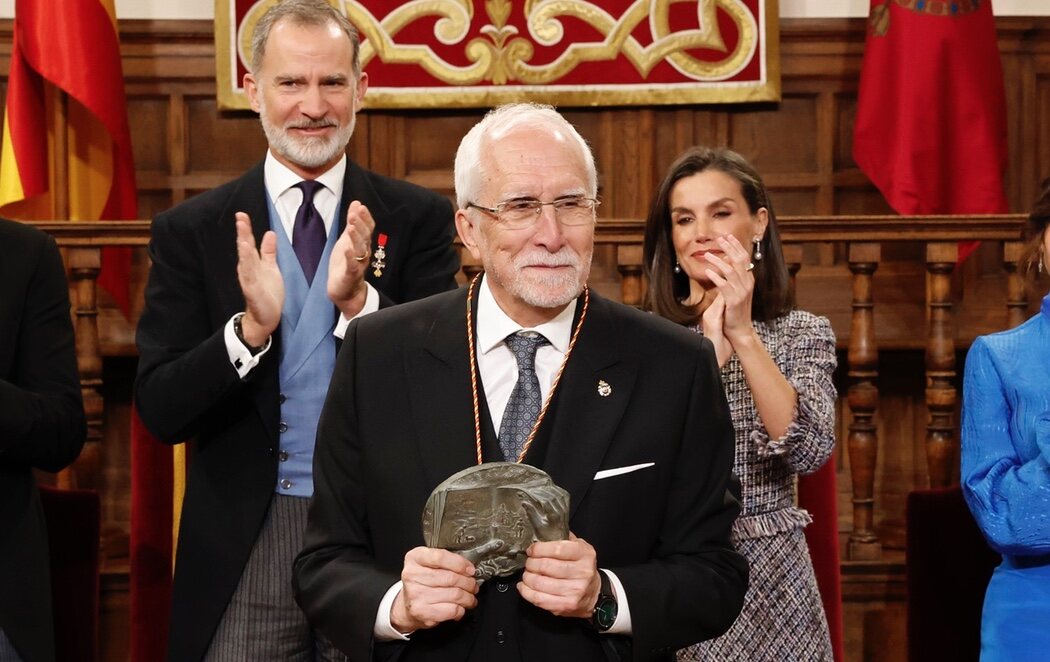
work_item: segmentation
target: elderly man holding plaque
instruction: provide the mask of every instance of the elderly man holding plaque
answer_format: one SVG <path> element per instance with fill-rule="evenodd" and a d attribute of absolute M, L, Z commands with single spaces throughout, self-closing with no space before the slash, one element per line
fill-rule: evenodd
<path fill-rule="evenodd" d="M 457 228 L 464 245 L 484 265 L 484 274 L 465 288 L 375 313 L 350 324 L 320 422 L 314 462 L 315 495 L 309 513 L 305 547 L 294 564 L 297 598 L 312 624 L 353 660 L 505 660 L 538 661 L 672 660 L 676 649 L 724 633 L 742 607 L 748 565 L 730 544 L 730 528 L 738 513 L 731 424 L 712 344 L 666 321 L 601 298 L 586 286 L 593 251 L 597 177 L 592 153 L 574 128 L 550 107 L 522 104 L 495 109 L 467 134 L 456 155 Z"/>

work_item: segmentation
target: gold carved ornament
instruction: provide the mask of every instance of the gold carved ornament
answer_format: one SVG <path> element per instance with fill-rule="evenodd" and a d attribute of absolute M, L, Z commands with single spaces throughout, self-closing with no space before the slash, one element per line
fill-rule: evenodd
<path fill-rule="evenodd" d="M 636 104 L 774 100 L 780 98 L 777 0 L 765 0 L 764 31 L 742 0 L 635 0 L 617 17 L 598 4 L 581 0 L 485 0 L 484 9 L 489 22 L 479 29 L 480 36 L 470 37 L 475 8 L 471 0 L 409 0 L 378 19 L 362 2 L 351 0 L 328 0 L 341 9 L 362 33 L 360 56 L 362 69 L 376 56 L 384 63 L 418 66 L 442 84 L 469 89 L 451 90 L 440 86 L 410 89 L 373 87 L 367 99 L 372 107 L 443 107 L 482 106 L 516 100 L 537 99 L 566 104 L 621 103 Z M 685 90 L 678 84 L 609 84 L 598 97 L 583 84 L 557 84 L 581 64 L 626 58 L 643 79 L 664 60 L 684 77 L 704 84 L 730 79 L 754 60 L 763 38 L 763 80 L 736 86 Z M 436 17 L 433 32 L 436 42 L 449 46 L 462 45 L 468 65 L 454 65 L 436 53 L 429 44 L 399 43 L 396 35 L 415 22 Z M 564 19 L 580 20 L 602 36 L 600 40 L 569 42 L 559 56 L 547 64 L 531 64 L 536 46 L 555 47 L 565 39 Z M 260 0 L 248 10 L 237 31 L 236 46 L 242 61 L 250 61 L 250 35 L 260 17 L 276 0 Z M 699 29 L 671 31 L 670 5 L 684 3 L 696 5 Z M 728 52 L 717 21 L 719 11 L 733 22 L 738 35 L 734 48 Z M 725 53 L 720 60 L 700 60 L 687 52 L 699 48 Z M 524 12 L 527 35 L 507 22 L 515 10 Z M 631 34 L 646 24 L 653 41 L 644 46 Z M 228 76 L 219 65 L 220 89 Z M 222 33 L 221 22 L 217 14 L 217 33 Z"/>
<path fill-rule="evenodd" d="M 426 45 L 397 43 L 396 36 L 404 27 L 422 18 L 438 16 L 433 33 L 438 42 L 453 46 L 467 37 L 473 17 L 473 3 L 466 0 L 419 0 L 399 6 L 379 21 L 362 3 L 349 0 L 344 3 L 347 15 L 366 39 L 361 48 L 362 67 L 376 55 L 385 63 L 415 64 L 440 81 L 449 85 L 468 86 L 488 81 L 498 85 L 513 81 L 533 85 L 556 83 L 583 62 L 608 61 L 623 55 L 643 78 L 658 64 L 666 59 L 684 76 L 700 81 L 724 80 L 736 74 L 753 59 L 759 40 L 758 25 L 742 0 L 635 0 L 619 18 L 612 15 L 597 4 L 580 0 L 525 0 L 524 13 L 532 41 L 520 36 L 518 28 L 506 22 L 514 9 L 512 0 L 486 0 L 485 9 L 490 22 L 480 29 L 482 35 L 467 42 L 464 52 L 471 65 L 459 66 L 449 63 Z M 554 47 L 564 39 L 563 18 L 577 18 L 605 37 L 600 41 L 572 42 L 551 64 L 531 65 L 535 44 Z M 691 56 L 685 51 L 698 48 L 726 50 L 715 16 L 719 8 L 729 16 L 740 34 L 735 48 L 719 61 L 707 62 Z M 701 29 L 671 32 L 669 17 L 671 4 L 688 1 L 696 3 Z M 644 47 L 630 34 L 648 20 L 654 42 Z"/>

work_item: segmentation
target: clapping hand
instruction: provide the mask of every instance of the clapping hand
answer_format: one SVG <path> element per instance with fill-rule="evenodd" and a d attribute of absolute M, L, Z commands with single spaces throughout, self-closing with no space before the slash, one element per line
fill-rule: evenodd
<path fill-rule="evenodd" d="M 721 369 L 733 354 L 733 347 L 723 333 L 724 316 L 726 307 L 724 298 L 719 292 L 711 304 L 704 312 L 701 319 L 701 326 L 704 337 L 710 340 L 714 346 L 717 362 Z"/>
<path fill-rule="evenodd" d="M 353 318 L 365 304 L 366 292 L 364 277 L 369 264 L 371 237 L 375 227 L 375 222 L 366 206 L 358 201 L 352 201 L 348 209 L 345 228 L 335 244 L 330 258 L 327 290 L 329 298 L 347 318 Z"/>
<path fill-rule="evenodd" d="M 245 342 L 254 347 L 262 347 L 279 324 L 285 293 L 283 280 L 277 264 L 276 236 L 273 231 L 266 231 L 257 250 L 249 216 L 242 212 L 236 212 L 235 217 L 236 228 L 237 266 L 238 279 L 246 304 L 246 311 L 241 323 Z"/>
<path fill-rule="evenodd" d="M 733 346 L 753 333 L 751 310 L 755 280 L 751 271 L 753 265 L 749 254 L 734 235 L 725 235 L 715 240 L 722 251 L 722 257 L 710 252 L 704 256 L 711 265 L 704 272 L 718 291 L 716 300 L 709 309 L 716 306 L 718 299 L 722 299 L 721 312 L 712 312 L 710 318 L 712 331 L 717 320 L 721 318 L 721 333 Z M 705 310 L 704 319 L 704 334 L 708 335 L 708 314 Z"/>

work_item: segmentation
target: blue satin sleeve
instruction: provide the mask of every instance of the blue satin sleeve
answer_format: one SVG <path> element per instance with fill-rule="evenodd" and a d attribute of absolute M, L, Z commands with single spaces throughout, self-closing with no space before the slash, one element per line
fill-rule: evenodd
<path fill-rule="evenodd" d="M 1050 338 L 1045 338 L 1044 324 L 976 339 L 966 358 L 961 436 L 961 484 L 969 507 L 990 545 L 1002 554 L 1026 556 L 1050 552 L 1050 397 L 1050 376 L 1047 372 Z"/>

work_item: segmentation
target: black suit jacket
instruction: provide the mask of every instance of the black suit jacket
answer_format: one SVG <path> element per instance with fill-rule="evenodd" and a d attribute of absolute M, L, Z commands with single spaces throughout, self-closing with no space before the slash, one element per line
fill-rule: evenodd
<path fill-rule="evenodd" d="M 274 345 L 244 381 L 230 363 L 222 331 L 231 316 L 245 307 L 236 272 L 235 211 L 249 213 L 257 243 L 270 226 L 262 162 L 245 175 L 155 217 L 149 251 L 152 266 L 137 334 L 140 358 L 135 395 L 139 413 L 147 428 L 163 442 L 176 443 L 195 438 L 179 533 L 168 653 L 172 660 L 198 660 L 204 653 L 241 575 L 270 503 L 277 476 L 280 332 L 273 334 Z M 423 188 L 367 172 L 348 160 L 343 194 L 333 231 L 343 231 L 348 203 L 360 199 L 374 216 L 373 250 L 380 232 L 387 235 L 385 271 L 378 279 L 369 269 L 367 280 L 380 292 L 384 304 L 415 299 L 455 287 L 458 258 L 452 244 L 452 209 L 447 200 Z"/>
<path fill-rule="evenodd" d="M 65 271 L 57 246 L 48 235 L 27 225 L 0 219 L 0 626 L 26 662 L 55 659 L 46 525 L 32 469 L 57 471 L 74 462 L 82 447 L 86 434 Z"/>
<path fill-rule="evenodd" d="M 596 547 L 599 566 L 616 572 L 626 589 L 633 627 L 632 638 L 599 636 L 581 620 L 555 617 L 524 602 L 513 588 L 491 581 L 483 584 L 478 607 L 461 621 L 414 633 L 410 642 L 373 643 L 372 631 L 380 598 L 399 577 L 405 552 L 424 543 L 419 519 L 431 490 L 451 474 L 476 463 L 465 319 L 465 289 L 384 311 L 352 323 L 347 335 L 350 347 L 340 354 L 319 428 L 314 465 L 315 490 L 303 552 L 296 561 L 297 598 L 312 623 L 354 660 L 575 660 L 671 660 L 677 648 L 724 632 L 742 607 L 747 577 L 747 562 L 733 550 L 728 534 L 740 508 L 734 496 L 732 427 L 711 343 L 662 319 L 591 295 L 590 308 L 550 410 L 525 461 L 539 466 L 571 494 L 571 530 Z M 496 457 L 495 432 L 486 410 L 482 414 L 486 458 Z M 596 481 L 596 471 L 648 462 L 652 467 Z M 598 394 L 599 379 L 612 387 L 608 396 Z"/>

